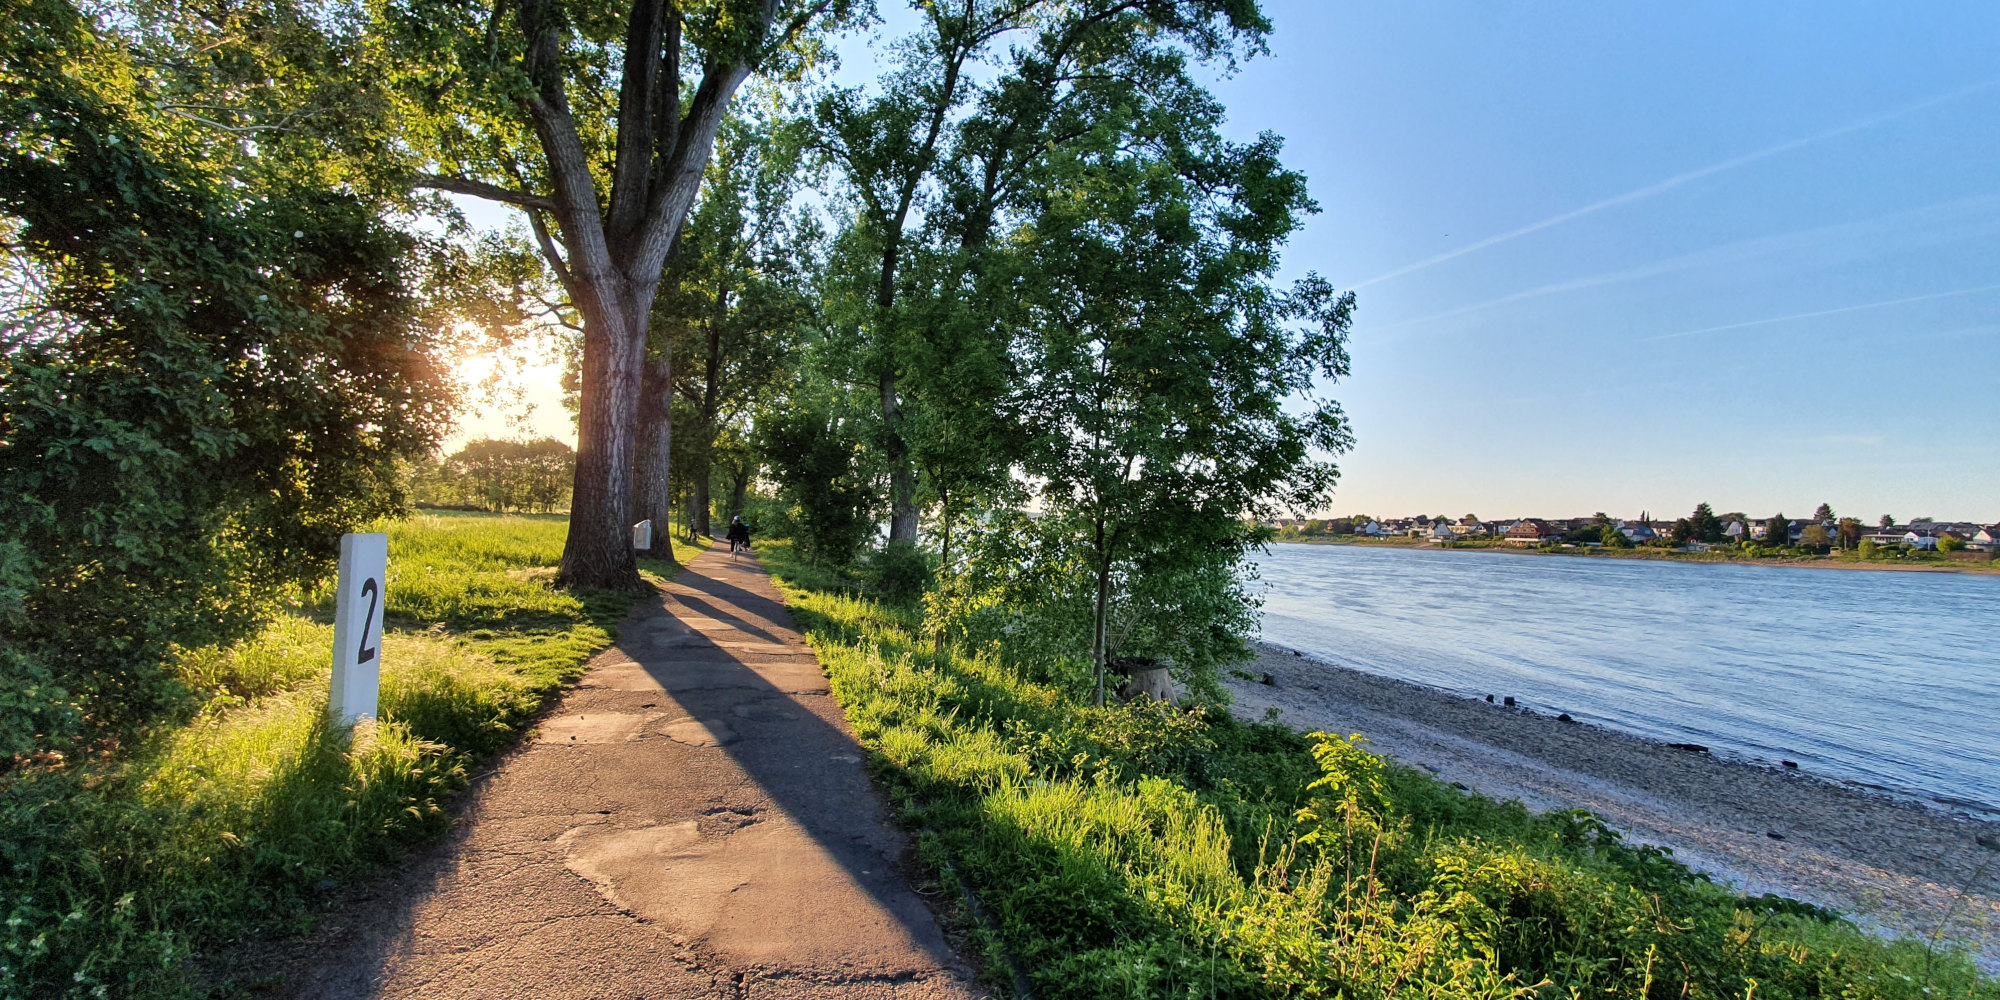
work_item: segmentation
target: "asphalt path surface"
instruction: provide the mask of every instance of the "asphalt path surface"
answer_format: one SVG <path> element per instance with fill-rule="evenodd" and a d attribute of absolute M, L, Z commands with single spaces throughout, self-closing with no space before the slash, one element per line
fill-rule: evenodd
<path fill-rule="evenodd" d="M 298 997 L 538 998 L 797 997 L 963 998 L 983 995 L 908 879 L 907 846 L 862 769 L 862 757 L 814 654 L 794 628 L 777 591 L 755 560 L 711 549 L 621 625 L 619 642 L 594 659 L 586 676 L 541 722 L 539 732 L 478 778 L 447 841 L 388 878 L 353 891 L 290 956 L 269 956 L 276 991 Z"/>

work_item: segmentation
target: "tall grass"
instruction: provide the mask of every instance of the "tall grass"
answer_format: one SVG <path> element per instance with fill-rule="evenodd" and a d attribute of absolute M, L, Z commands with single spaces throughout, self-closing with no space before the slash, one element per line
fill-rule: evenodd
<path fill-rule="evenodd" d="M 1371 754 L 1358 739 L 1241 723 L 1224 713 L 1143 705 L 1093 709 L 1063 670 L 1018 666 L 998 649 L 934 651 L 911 611 L 873 601 L 842 580 L 801 565 L 780 540 L 758 545 L 828 669 L 832 684 L 934 876 L 977 894 L 988 920 L 967 925 L 996 968 L 1018 965 L 1044 997 L 1650 998 L 1654 1000 L 1805 998 L 2000 1000 L 2000 984 L 1979 977 L 1965 954 L 1930 955 L 1920 942 L 1878 940 L 1831 912 L 1777 897 L 1748 898 L 1699 876 L 1659 849 L 1631 846 L 1589 813 L 1537 813 L 1460 791 Z"/>
<path fill-rule="evenodd" d="M 446 828 L 445 803 L 465 782 L 467 765 L 513 741 L 551 695 L 579 675 L 588 656 L 608 644 L 631 598 L 550 588 L 567 527 L 561 518 L 433 515 L 391 523 L 379 719 L 347 731 L 328 725 L 326 707 L 332 631 L 324 595 L 276 618 L 258 635 L 233 647 L 186 650 L 170 668 L 201 697 L 199 710 L 161 724 L 135 748 L 79 767 L 15 772 L 0 789 L 0 997 L 174 996 L 190 990 L 188 959 L 199 951 L 245 935 L 295 932 L 309 927 L 316 904 L 342 884 Z"/>

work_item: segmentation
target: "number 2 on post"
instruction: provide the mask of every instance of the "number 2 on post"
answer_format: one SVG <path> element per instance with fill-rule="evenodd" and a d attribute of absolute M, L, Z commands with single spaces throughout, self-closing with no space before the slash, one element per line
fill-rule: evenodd
<path fill-rule="evenodd" d="M 366 643 L 373 626 L 373 621 L 379 601 L 379 589 L 377 580 L 371 577 L 364 582 L 360 592 L 370 598 L 370 606 L 360 634 L 356 663 L 365 663 L 374 659 L 379 648 L 371 648 Z"/>

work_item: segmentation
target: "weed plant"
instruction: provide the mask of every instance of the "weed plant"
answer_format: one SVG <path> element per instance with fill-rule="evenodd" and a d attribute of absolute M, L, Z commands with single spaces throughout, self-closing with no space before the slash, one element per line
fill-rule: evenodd
<path fill-rule="evenodd" d="M 937 650 L 913 609 L 872 600 L 850 580 L 795 559 L 787 541 L 758 544 L 781 584 L 928 868 L 942 884 L 977 895 L 987 919 L 967 923 L 1001 983 L 1009 966 L 1024 970 L 1038 995 L 1054 998 L 1172 997 L 1555 998 L 2000 1000 L 2000 984 L 1981 978 L 1965 954 L 1932 954 L 1922 943 L 1874 938 L 1835 914 L 1790 899 L 1746 897 L 1693 872 L 1661 849 L 1630 845 L 1588 812 L 1540 813 L 1466 793 L 1369 753 L 1362 739 L 1241 722 L 1210 706 L 1088 706 L 1082 664 L 1024 663 L 999 648 Z"/>
<path fill-rule="evenodd" d="M 163 722 L 122 754 L 76 766 L 21 769 L 7 775 L 0 798 L 0 997 L 180 996 L 192 989 L 188 958 L 243 936 L 304 931 L 328 892 L 447 827 L 446 801 L 466 782 L 467 767 L 515 739 L 551 695 L 580 675 L 586 658 L 609 643 L 631 598 L 550 588 L 567 529 L 564 518 L 434 514 L 391 523 L 379 720 L 348 731 L 328 725 L 326 706 L 332 630 L 326 592 L 316 593 L 241 644 L 181 651 L 169 668 L 178 682 L 197 694 L 198 710 Z"/>

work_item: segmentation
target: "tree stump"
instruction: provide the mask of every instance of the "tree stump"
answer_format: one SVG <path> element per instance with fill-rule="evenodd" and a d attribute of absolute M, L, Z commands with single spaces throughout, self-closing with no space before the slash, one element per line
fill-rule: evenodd
<path fill-rule="evenodd" d="M 1140 698 L 1171 703 L 1177 698 L 1169 667 L 1152 658 L 1136 657 L 1120 657 L 1107 661 L 1108 671 L 1126 678 L 1116 689 L 1116 695 L 1121 701 L 1128 702 Z"/>

